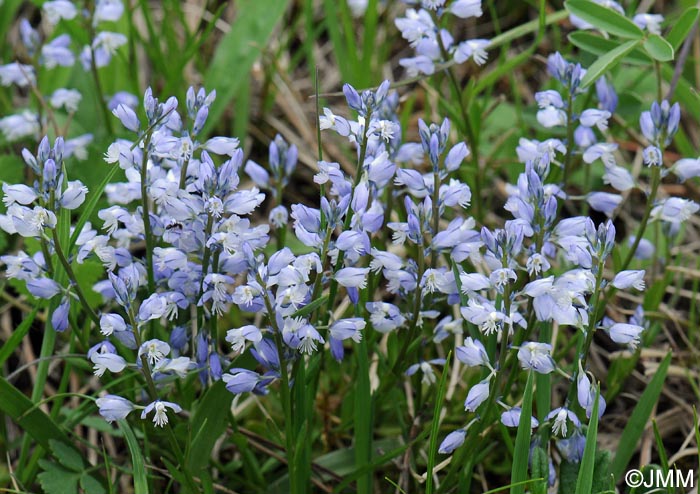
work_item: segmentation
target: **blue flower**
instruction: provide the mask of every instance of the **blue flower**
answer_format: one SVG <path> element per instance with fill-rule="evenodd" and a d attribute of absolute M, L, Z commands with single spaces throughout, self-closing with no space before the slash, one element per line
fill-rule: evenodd
<path fill-rule="evenodd" d="M 100 415 L 108 422 L 125 419 L 132 410 L 136 409 L 135 405 L 126 399 L 116 395 L 106 395 L 99 398 L 95 402 L 98 406 Z"/>
<path fill-rule="evenodd" d="M 464 429 L 458 429 L 448 434 L 439 446 L 438 453 L 443 454 L 449 454 L 459 447 L 463 444 L 465 440 L 466 432 Z"/>

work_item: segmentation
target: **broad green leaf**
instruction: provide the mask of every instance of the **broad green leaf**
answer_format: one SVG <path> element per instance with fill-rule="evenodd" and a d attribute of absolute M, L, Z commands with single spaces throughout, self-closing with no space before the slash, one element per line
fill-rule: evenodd
<path fill-rule="evenodd" d="M 603 6 L 588 0 L 570 0 L 565 2 L 566 9 L 572 14 L 591 24 L 598 29 L 623 38 L 628 38 L 638 40 L 642 39 L 644 35 L 643 31 L 629 19 L 615 10 Z"/>
<path fill-rule="evenodd" d="M 83 474 L 80 478 L 80 485 L 85 493 L 94 494 L 105 494 L 106 492 L 104 487 L 96 478 L 91 475 L 87 474 Z M 134 492 L 140 492 L 139 490 Z"/>
<path fill-rule="evenodd" d="M 78 451 L 62 442 L 51 439 L 49 442 L 53 455 L 59 462 L 62 465 L 68 469 L 77 472 L 81 472 L 84 467 L 82 456 Z"/>
<path fill-rule="evenodd" d="M 586 31 L 575 31 L 568 35 L 569 41 L 575 46 L 592 54 L 600 56 L 609 52 L 619 46 L 619 42 L 602 37 L 601 35 Z M 625 63 L 648 66 L 650 62 L 649 58 L 641 49 L 637 48 L 628 53 L 623 60 Z"/>
<path fill-rule="evenodd" d="M 33 404 L 34 403 L 15 387 L 4 378 L 0 376 L 0 410 L 6 414 L 14 421 L 30 436 L 39 444 L 47 450 L 51 450 L 49 440 L 55 440 L 70 445 L 71 441 L 68 437 L 50 417 Z"/>
<path fill-rule="evenodd" d="M 0 348 L 0 367 L 5 362 L 19 345 L 29 330 L 33 322 L 39 307 L 37 307 L 23 319 L 21 323 L 15 328 L 10 337 Z"/>
<path fill-rule="evenodd" d="M 597 59 L 588 69 L 581 82 L 581 88 L 584 89 L 596 81 L 601 76 L 608 71 L 618 63 L 630 52 L 639 45 L 640 41 L 636 40 L 632 40 L 624 43 Z"/>
<path fill-rule="evenodd" d="M 189 469 L 195 475 L 208 465 L 212 449 L 215 443 L 224 432 L 230 410 L 230 404 L 234 395 L 227 390 L 223 381 L 217 381 L 206 393 L 200 401 L 191 419 L 191 427 L 193 439 L 189 447 L 186 462 Z"/>
<path fill-rule="evenodd" d="M 652 411 L 659 398 L 671 360 L 671 353 L 669 352 L 659 366 L 653 377 L 642 394 L 629 419 L 620 437 L 619 446 L 611 467 L 611 472 L 616 479 L 620 479 L 636 450 L 638 442 L 643 434 Z"/>
<path fill-rule="evenodd" d="M 597 442 L 598 415 L 600 399 L 600 386 L 599 383 L 596 387 L 595 398 L 586 436 L 586 441 L 584 451 L 579 470 L 576 486 L 576 494 L 588 494 L 592 492 L 593 481 L 595 465 Z"/>
<path fill-rule="evenodd" d="M 133 470 L 134 492 L 139 493 L 148 494 L 149 491 L 145 468 L 145 461 L 141 450 L 141 446 L 137 440 L 133 431 L 126 420 L 120 420 L 118 423 L 119 427 L 124 434 L 131 456 Z"/>
<path fill-rule="evenodd" d="M 40 459 L 39 464 L 43 470 L 37 477 L 44 493 L 47 494 L 74 494 L 78 492 L 78 483 L 81 477 L 81 473 L 69 470 L 55 463 L 44 459 Z"/>
<path fill-rule="evenodd" d="M 520 482 L 527 480 L 528 463 L 530 448 L 530 443 L 532 430 L 531 425 L 533 394 L 534 372 L 530 370 L 525 388 L 521 412 L 520 421 L 517 429 L 514 453 L 511 476 L 511 494 L 524 494 L 525 490 L 525 485 Z"/>
<path fill-rule="evenodd" d="M 217 97 L 209 111 L 208 121 L 203 134 L 207 133 L 230 105 L 242 84 L 247 84 L 250 76 L 249 72 L 253 64 L 262 54 L 275 27 L 287 8 L 290 0 L 241 0 L 235 3 L 238 16 L 233 23 L 230 30 L 219 43 L 211 63 L 204 77 L 207 82 L 207 89 L 217 91 Z"/>
<path fill-rule="evenodd" d="M 644 49 L 650 57 L 657 61 L 664 62 L 670 61 L 674 59 L 674 50 L 671 44 L 658 35 L 654 34 L 650 34 L 643 44 Z"/>
<path fill-rule="evenodd" d="M 675 50 L 678 50 L 683 42 L 690 32 L 695 22 L 697 22 L 700 15 L 700 9 L 697 7 L 691 7 L 686 10 L 674 24 L 670 31 L 666 36 L 666 39 Z"/>

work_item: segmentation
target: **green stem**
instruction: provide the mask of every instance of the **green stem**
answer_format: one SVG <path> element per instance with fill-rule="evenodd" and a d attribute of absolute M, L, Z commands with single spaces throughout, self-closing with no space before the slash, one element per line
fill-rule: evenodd
<path fill-rule="evenodd" d="M 644 234 L 654 205 L 660 184 L 661 178 L 661 166 L 653 166 L 651 172 L 651 188 L 644 214 L 639 226 L 635 239 L 620 269 L 620 271 L 626 270 L 632 260 Z"/>
<path fill-rule="evenodd" d="M 70 263 L 67 259 L 61 247 L 57 232 L 54 228 L 52 231 L 54 247 L 58 258 L 73 286 L 76 294 L 78 297 L 86 312 L 92 321 L 99 327 L 100 323 L 100 319 L 88 303 L 73 271 Z"/>
<path fill-rule="evenodd" d="M 168 434 L 168 441 L 177 461 L 179 464 L 185 477 L 186 487 L 189 492 L 195 493 L 199 492 L 193 477 L 185 465 L 184 455 L 175 435 L 169 422 L 164 426 Z M 151 372 L 146 353 L 140 356 L 141 364 L 141 371 L 146 381 L 148 394 L 152 401 L 159 401 L 159 396 Z M 134 308 L 132 307 L 128 310 L 128 314 L 137 346 L 139 349 L 142 343 L 138 324 L 136 320 Z"/>
<path fill-rule="evenodd" d="M 187 171 L 188 169 L 190 158 L 188 158 L 183 164 L 181 169 L 180 176 L 179 185 L 179 189 L 184 190 L 186 186 Z"/>
<path fill-rule="evenodd" d="M 199 294 L 198 299 L 201 299 L 204 293 L 204 280 L 209 269 L 209 263 L 211 255 L 211 249 L 206 244 L 208 239 L 211 235 L 213 224 L 213 216 L 209 213 L 208 216 L 207 223 L 205 227 L 205 245 L 202 263 L 202 271 L 200 281 Z M 204 323 L 204 306 L 202 305 L 198 307 L 198 322 L 197 329 L 202 328 Z"/>
<path fill-rule="evenodd" d="M 564 186 L 566 186 L 571 170 L 570 170 L 573 153 L 574 143 L 574 128 L 572 120 L 573 114 L 573 92 L 571 89 L 568 94 L 566 116 L 567 114 L 567 147 L 564 164 L 563 179 Z"/>
<path fill-rule="evenodd" d="M 352 191 L 353 196 L 363 174 L 363 166 L 367 151 L 368 139 L 367 131 L 371 118 L 371 109 L 369 109 L 365 121 L 365 125 L 362 142 L 360 147 L 360 151 Z M 327 304 L 326 319 L 324 324 L 328 324 L 332 310 L 335 304 L 335 299 L 337 295 L 338 285 L 336 279 L 331 279 L 329 291 L 329 296 Z M 347 211 L 344 222 L 343 230 L 348 230 L 350 226 L 353 215 L 352 204 L 352 196 Z M 340 251 L 338 255 L 334 272 L 342 267 L 344 258 L 344 252 Z"/>
<path fill-rule="evenodd" d="M 150 221 L 148 190 L 147 192 L 148 184 L 147 182 L 148 178 L 147 168 L 148 158 L 148 150 L 153 132 L 149 130 L 146 135 L 143 148 L 143 156 L 141 166 L 141 189 L 144 231 L 146 246 L 146 254 L 147 260 L 146 264 L 149 293 L 155 293 L 155 283 L 153 265 L 153 239 Z"/>
<path fill-rule="evenodd" d="M 418 321 L 420 317 L 420 311 L 422 307 L 422 293 L 421 282 L 425 269 L 425 262 L 422 241 L 418 246 L 418 261 L 417 284 L 415 291 L 414 307 L 410 324 L 408 337 L 404 339 L 397 358 L 392 368 L 392 374 L 396 376 L 400 376 L 399 366 L 406 363 L 405 358 L 408 351 L 409 347 L 416 337 L 418 332 Z"/>
<path fill-rule="evenodd" d="M 295 449 L 294 426 L 291 401 L 291 393 L 289 382 L 287 363 L 284 357 L 284 343 L 280 329 L 277 324 L 275 316 L 275 312 L 266 289 L 263 295 L 264 302 L 267 312 L 269 322 L 272 327 L 280 365 L 280 374 L 281 378 L 280 395 L 284 416 L 286 450 L 288 458 L 288 466 L 290 490 L 291 494 L 302 494 L 298 489 L 298 481 L 296 468 Z M 258 283 L 264 288 L 266 285 L 263 279 L 258 275 L 257 278 Z"/>
<path fill-rule="evenodd" d="M 433 185 L 434 189 L 433 193 L 432 210 L 433 229 L 432 238 L 433 238 L 438 234 L 439 228 L 439 199 L 440 179 L 440 175 L 437 167 L 435 167 L 433 174 Z M 431 254 L 431 268 L 434 269 L 437 265 L 437 250 L 433 247 Z"/>
<path fill-rule="evenodd" d="M 479 161 L 479 153 L 478 140 L 467 111 L 468 103 L 465 104 L 461 95 L 461 90 L 458 82 L 450 65 L 445 70 L 448 76 L 452 96 L 459 104 L 460 113 L 462 120 L 462 125 L 461 129 L 466 137 L 471 148 L 471 157 L 475 170 L 474 194 L 476 199 L 471 202 L 475 208 L 475 215 L 477 219 L 481 221 L 483 213 L 481 207 L 482 173 Z M 442 56 L 446 61 L 451 59 L 442 40 L 442 36 L 437 36 L 438 41 Z"/>

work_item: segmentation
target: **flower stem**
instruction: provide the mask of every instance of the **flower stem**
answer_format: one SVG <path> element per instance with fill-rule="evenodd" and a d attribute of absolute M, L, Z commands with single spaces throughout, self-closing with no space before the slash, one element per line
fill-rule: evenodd
<path fill-rule="evenodd" d="M 147 261 L 146 263 L 149 293 L 155 293 L 155 285 L 153 265 L 153 239 L 150 221 L 148 190 L 148 183 L 147 185 L 148 175 L 147 167 L 148 159 L 148 149 L 152 135 L 152 130 L 149 130 L 146 135 L 143 148 L 143 155 L 141 167 L 141 180 L 142 212 L 144 227 L 144 233 L 146 245 L 146 253 Z"/>
<path fill-rule="evenodd" d="M 298 489 L 298 481 L 296 468 L 294 426 L 291 399 L 291 393 L 288 372 L 287 363 L 284 357 L 284 344 L 281 331 L 277 324 L 275 316 L 275 312 L 269 297 L 264 280 L 258 275 L 257 280 L 264 290 L 263 299 L 267 312 L 269 321 L 274 333 L 274 338 L 280 364 L 280 374 L 281 378 L 280 395 L 284 416 L 285 436 L 286 450 L 288 458 L 288 466 L 290 490 L 290 494 L 302 494 Z"/>
<path fill-rule="evenodd" d="M 54 228 L 52 231 L 54 246 L 57 256 L 66 273 L 74 287 L 76 295 L 77 295 L 86 312 L 92 321 L 99 327 L 100 323 L 100 319 L 88 303 L 73 271 L 70 263 L 66 257 L 60 245 L 60 241 L 57 233 Z"/>
<path fill-rule="evenodd" d="M 572 120 L 573 114 L 573 90 L 569 90 L 566 113 L 567 117 L 567 147 L 564 164 L 563 175 L 563 184 L 566 186 L 571 170 L 570 170 L 573 153 L 574 143 L 574 128 Z"/>

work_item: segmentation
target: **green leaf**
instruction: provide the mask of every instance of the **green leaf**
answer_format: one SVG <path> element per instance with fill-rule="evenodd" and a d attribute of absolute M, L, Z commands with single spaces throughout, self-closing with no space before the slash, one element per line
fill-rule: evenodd
<path fill-rule="evenodd" d="M 541 446 L 533 447 L 531 461 L 531 475 L 533 479 L 544 479 L 537 482 L 533 482 L 531 490 L 533 494 L 547 494 L 547 484 L 549 476 L 549 465 L 547 453 Z"/>
<path fill-rule="evenodd" d="M 7 360 L 21 342 L 29 330 L 33 322 L 38 310 L 38 306 L 26 317 L 22 321 L 12 333 L 10 337 L 0 348 L 0 367 Z"/>
<path fill-rule="evenodd" d="M 670 43 L 658 35 L 654 34 L 650 34 L 643 44 L 645 50 L 654 60 L 662 62 L 667 62 L 674 59 L 674 49 Z"/>
<path fill-rule="evenodd" d="M 524 494 L 525 490 L 525 485 L 520 482 L 527 480 L 528 463 L 530 448 L 530 442 L 532 430 L 531 425 L 533 394 L 534 372 L 529 371 L 521 411 L 520 421 L 517 430 L 511 476 L 511 494 Z"/>
<path fill-rule="evenodd" d="M 619 42 L 604 38 L 598 34 L 586 31 L 575 31 L 568 35 L 569 41 L 575 46 L 594 55 L 600 56 L 609 52 L 619 46 Z M 650 62 L 649 58 L 641 49 L 637 48 L 628 53 L 623 60 L 625 63 L 648 66 Z"/>
<path fill-rule="evenodd" d="M 208 120 L 203 133 L 207 133 L 230 105 L 242 84 L 247 84 L 250 76 L 249 72 L 255 60 L 259 58 L 273 32 L 274 28 L 286 10 L 290 0 L 241 0 L 235 3 L 238 16 L 232 25 L 230 30 L 219 43 L 211 63 L 204 77 L 207 82 L 207 88 L 217 90 L 217 98 L 210 107 Z"/>
<path fill-rule="evenodd" d="M 70 439 L 56 423 L 21 392 L 0 375 L 0 411 L 4 412 L 14 421 L 30 436 L 38 443 L 47 450 L 51 450 L 50 444 L 49 440 L 55 440 L 70 445 Z"/>
<path fill-rule="evenodd" d="M 293 318 L 298 317 L 302 317 L 306 316 L 310 314 L 317 308 L 326 303 L 329 296 L 325 295 L 313 301 L 301 308 L 294 312 L 291 317 Z"/>
<path fill-rule="evenodd" d="M 51 439 L 49 442 L 53 455 L 59 462 L 62 465 L 68 469 L 77 472 L 81 472 L 84 468 L 82 456 L 78 451 L 62 442 Z"/>
<path fill-rule="evenodd" d="M 118 425 L 124 434 L 131 456 L 133 470 L 134 490 L 135 493 L 149 494 L 148 483 L 145 468 L 145 461 L 141 450 L 141 446 L 137 440 L 133 431 L 126 420 L 119 420 Z"/>
<path fill-rule="evenodd" d="M 663 439 L 658 428 L 656 420 L 652 420 L 653 430 L 660 462 L 664 473 L 669 471 L 668 457 L 663 443 Z"/>
<path fill-rule="evenodd" d="M 566 460 L 561 463 L 559 471 L 559 485 L 558 494 L 570 494 L 575 491 L 578 473 L 580 464 L 577 462 L 566 461 Z"/>
<path fill-rule="evenodd" d="M 583 455 L 577 479 L 576 488 L 576 494 L 588 494 L 592 492 L 596 454 L 597 442 L 598 413 L 600 400 L 600 385 L 597 384 L 593 407 L 586 437 L 586 441 Z"/>
<path fill-rule="evenodd" d="M 433 472 L 436 460 L 436 456 L 438 448 L 438 439 L 440 423 L 440 415 L 447 387 L 447 382 L 448 370 L 451 357 L 451 353 L 448 353 L 443 369 L 436 395 L 431 430 L 428 454 L 428 458 L 426 478 L 426 494 L 432 494 L 433 490 Z"/>
<path fill-rule="evenodd" d="M 110 170 L 105 176 L 102 182 L 95 188 L 89 192 L 90 194 L 88 201 L 82 209 L 82 213 L 77 222 L 74 230 L 69 242 L 69 246 L 65 255 L 69 255 L 72 250 L 83 227 L 90 218 L 98 203 L 102 197 L 102 193 L 107 185 L 111 180 L 119 169 L 117 165 L 112 165 Z"/>
<path fill-rule="evenodd" d="M 659 366 L 653 377 L 642 394 L 629 419 L 620 437 L 619 446 L 611 467 L 611 472 L 616 479 L 620 479 L 636 450 L 637 445 L 646 427 L 646 424 L 657 401 L 660 395 L 671 360 L 671 353 L 669 352 Z"/>
<path fill-rule="evenodd" d="M 68 470 L 57 464 L 44 459 L 40 459 L 39 464 L 43 470 L 38 476 L 39 483 L 46 494 L 74 494 L 78 492 L 78 483 L 81 477 L 81 473 Z"/>
<path fill-rule="evenodd" d="M 106 491 L 103 485 L 94 477 L 88 474 L 83 474 L 80 478 L 80 485 L 85 493 L 94 494 L 105 494 Z M 134 492 L 140 492 L 139 490 Z"/>
<path fill-rule="evenodd" d="M 189 447 L 186 461 L 188 469 L 195 475 L 209 464 L 211 453 L 215 443 L 225 430 L 233 394 L 226 389 L 224 382 L 220 380 L 211 386 L 199 403 L 191 419 L 191 429 L 194 438 Z"/>
<path fill-rule="evenodd" d="M 692 29 L 693 25 L 697 22 L 700 15 L 700 9 L 697 7 L 691 7 L 686 10 L 674 24 L 669 33 L 667 34 L 666 39 L 670 44 L 674 50 L 678 50 L 685 39 Z"/>
<path fill-rule="evenodd" d="M 608 71 L 618 63 L 630 52 L 639 45 L 640 41 L 638 40 L 632 40 L 624 43 L 597 59 L 588 69 L 581 82 L 581 89 L 584 89 L 593 83 L 601 76 Z"/>
<path fill-rule="evenodd" d="M 614 487 L 613 477 L 610 474 L 611 452 L 607 451 L 598 451 L 596 455 L 592 491 L 594 493 L 602 493 L 608 491 Z"/>
<path fill-rule="evenodd" d="M 639 40 L 643 38 L 644 34 L 642 30 L 628 18 L 616 11 L 593 2 L 589 0 L 570 0 L 565 2 L 565 6 L 568 11 L 602 31 L 624 38 Z"/>

